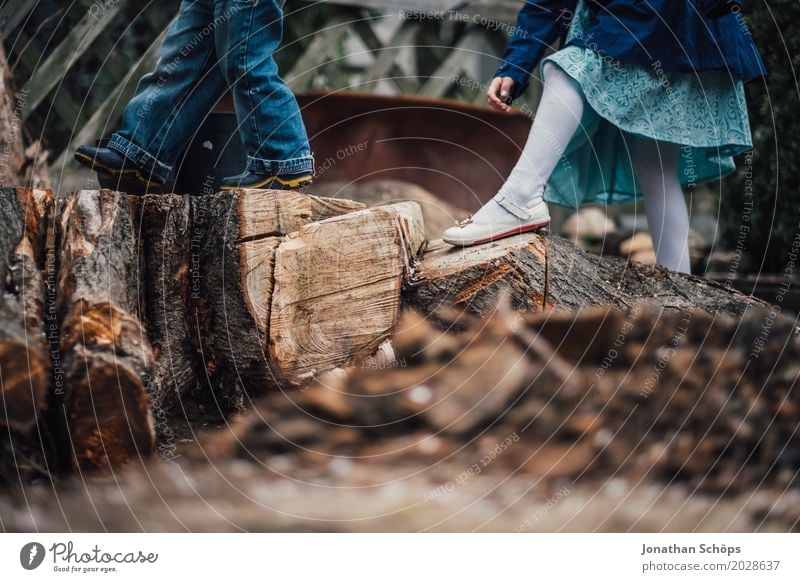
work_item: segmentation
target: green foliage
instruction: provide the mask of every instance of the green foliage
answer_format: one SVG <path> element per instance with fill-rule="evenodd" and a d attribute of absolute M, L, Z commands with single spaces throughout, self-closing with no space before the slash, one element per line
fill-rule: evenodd
<path fill-rule="evenodd" d="M 766 80 L 755 80 L 746 86 L 754 145 L 753 155 L 739 159 L 739 171 L 724 184 L 720 220 L 722 231 L 722 247 L 747 251 L 754 259 L 758 272 L 780 272 L 788 262 L 791 242 L 800 232 L 800 114 L 800 87 L 797 75 L 800 62 L 800 4 L 795 0 L 751 0 L 744 5 L 748 23 L 764 60 L 768 73 Z"/>

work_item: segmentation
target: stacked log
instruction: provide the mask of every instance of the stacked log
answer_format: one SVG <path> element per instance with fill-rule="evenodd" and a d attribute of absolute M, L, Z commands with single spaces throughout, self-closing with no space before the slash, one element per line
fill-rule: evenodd
<path fill-rule="evenodd" d="M 64 387 L 64 410 L 71 451 L 71 466 L 76 470 L 112 468 L 149 455 L 154 445 L 154 428 L 145 381 L 150 378 L 153 353 L 141 320 L 139 290 L 142 280 L 139 249 L 132 213 L 132 200 L 123 194 L 109 191 L 79 191 L 67 200 L 58 219 L 59 268 L 57 302 L 60 324 L 60 342 Z"/>
<path fill-rule="evenodd" d="M 52 461 L 50 436 L 46 423 L 42 423 L 48 404 L 50 362 L 44 329 L 45 321 L 45 283 L 44 279 L 46 228 L 52 193 L 47 190 L 17 189 L 0 189 L 0 273 L 3 283 L 0 301 L 0 432 L 0 483 L 18 479 L 28 480 L 48 474 L 48 466 Z"/>
<path fill-rule="evenodd" d="M 421 213 L 415 202 L 383 207 L 377 207 L 306 225 L 291 235 L 276 249 L 274 291 L 270 321 L 269 359 L 280 380 L 289 385 L 300 386 L 321 372 L 370 356 L 389 338 L 399 318 L 402 285 L 423 242 Z"/>

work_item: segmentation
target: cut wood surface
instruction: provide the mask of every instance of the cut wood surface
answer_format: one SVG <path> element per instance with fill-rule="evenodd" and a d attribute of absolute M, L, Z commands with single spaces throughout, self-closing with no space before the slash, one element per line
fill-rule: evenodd
<path fill-rule="evenodd" d="M 315 185 L 314 191 L 329 196 L 354 200 L 363 203 L 368 207 L 393 204 L 401 202 L 416 202 L 421 208 L 425 238 L 431 240 L 439 239 L 443 231 L 458 221 L 467 217 L 468 212 L 453 205 L 440 198 L 416 184 L 395 180 L 380 180 L 366 183 L 350 182 L 325 182 Z"/>
<path fill-rule="evenodd" d="M 154 428 L 145 384 L 153 359 L 152 349 L 140 320 L 139 292 L 142 284 L 139 251 L 130 202 L 126 195 L 114 192 L 85 190 L 72 195 L 66 203 L 59 219 L 60 259 L 57 301 L 61 323 L 60 343 L 64 374 L 65 397 L 64 410 L 72 451 L 72 464 L 75 469 L 112 468 L 149 455 L 154 447 Z"/>
<path fill-rule="evenodd" d="M 309 224 L 290 236 L 278 247 L 275 262 L 273 306 L 270 321 L 270 361 L 281 380 L 299 385 L 320 372 L 375 353 L 379 345 L 389 338 L 399 316 L 403 279 L 420 245 L 421 215 L 418 206 L 412 202 L 392 207 L 376 207 Z"/>

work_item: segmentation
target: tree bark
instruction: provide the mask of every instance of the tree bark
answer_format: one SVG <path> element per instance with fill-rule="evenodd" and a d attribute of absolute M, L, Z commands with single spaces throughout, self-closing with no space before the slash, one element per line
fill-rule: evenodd
<path fill-rule="evenodd" d="M 507 284 L 510 289 L 512 305 L 515 309 L 536 312 L 548 309 L 567 310 L 596 305 L 605 305 L 626 308 L 642 302 L 651 303 L 671 310 L 696 308 L 712 313 L 742 314 L 748 306 L 765 304 L 759 300 L 700 277 L 680 274 L 658 266 L 653 267 L 612 257 L 601 257 L 584 252 L 560 236 L 533 233 L 520 235 L 473 247 L 457 248 L 440 241 L 432 243 L 419 264 L 408 298 L 409 302 L 425 313 L 432 314 L 444 304 L 486 318 L 496 308 L 500 289 Z"/>
<path fill-rule="evenodd" d="M 198 410 L 202 407 L 197 372 L 200 367 L 195 352 L 193 317 L 190 312 L 189 299 L 191 291 L 192 234 L 191 207 L 190 199 L 184 196 L 169 195 L 165 196 L 148 196 L 136 199 L 134 218 L 137 237 L 141 240 L 141 250 L 144 264 L 142 285 L 143 319 L 153 350 L 152 382 L 148 383 L 152 412 L 161 451 L 168 456 L 179 436 L 175 432 L 183 426 L 183 419 L 199 419 Z"/>
<path fill-rule="evenodd" d="M 65 393 L 64 412 L 72 450 L 72 468 L 78 470 L 117 467 L 150 454 L 154 444 L 154 430 L 145 383 L 151 381 L 152 349 L 140 320 L 139 290 L 142 284 L 139 249 L 133 218 L 135 203 L 124 194 L 103 190 L 99 191 L 81 191 L 71 196 L 64 206 L 59 223 L 59 247 L 60 257 L 57 304 L 61 323 L 61 354 L 63 362 Z"/>
<path fill-rule="evenodd" d="M 50 363 L 44 329 L 45 282 L 43 275 L 47 219 L 53 195 L 47 190 L 15 189 L 0 189 L 0 272 L 4 287 L 0 295 L 0 403 L 0 482 L 17 477 L 26 480 L 38 475 L 47 475 L 51 450 L 49 436 L 46 425 L 40 423 L 47 408 Z M 7 469 L 15 464 L 21 472 L 12 476 Z"/>

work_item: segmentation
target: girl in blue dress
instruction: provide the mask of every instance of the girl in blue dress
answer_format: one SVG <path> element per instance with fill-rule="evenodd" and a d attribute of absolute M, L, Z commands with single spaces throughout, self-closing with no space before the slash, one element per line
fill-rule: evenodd
<path fill-rule="evenodd" d="M 488 91 L 489 104 L 502 111 L 510 111 L 509 103 L 524 91 L 534 67 L 539 63 L 544 90 L 529 137 L 517 164 L 497 194 L 472 216 L 443 232 L 443 241 L 456 245 L 480 244 L 549 224 L 548 201 L 577 209 L 583 202 L 626 203 L 642 197 L 658 262 L 670 269 L 690 273 L 688 246 L 689 218 L 682 188 L 727 175 L 735 170 L 733 157 L 753 148 L 742 84 L 765 74 L 763 64 L 742 16 L 740 0 L 526 0 L 501 65 Z M 560 39 L 561 49 L 542 60 L 546 49 Z"/>

